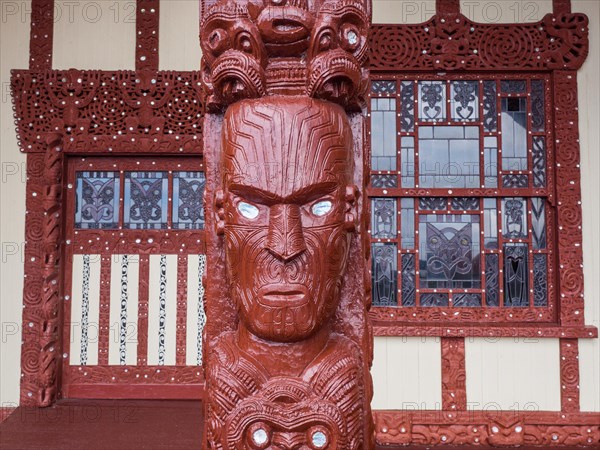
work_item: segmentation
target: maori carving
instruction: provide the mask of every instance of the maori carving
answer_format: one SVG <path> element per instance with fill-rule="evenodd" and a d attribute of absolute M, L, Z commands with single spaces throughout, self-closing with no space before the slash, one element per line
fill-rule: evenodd
<path fill-rule="evenodd" d="M 600 424 L 597 413 L 574 413 L 570 414 L 546 412 L 536 412 L 498 411 L 491 412 L 477 411 L 454 412 L 426 411 L 415 412 L 407 411 L 378 411 L 374 413 L 377 442 L 384 444 L 445 445 L 484 445 L 499 447 L 526 445 L 536 446 L 555 446 L 559 445 L 597 447 L 600 442 Z"/>
<path fill-rule="evenodd" d="M 335 449 L 354 450 L 374 448 L 370 407 L 371 383 L 368 371 L 372 356 L 371 334 L 365 318 L 370 302 L 367 237 L 357 233 L 367 221 L 359 195 L 364 189 L 363 129 L 361 112 L 369 85 L 367 40 L 370 18 L 370 4 L 363 0 L 248 0 L 201 1 L 202 84 L 207 100 L 204 141 L 207 172 L 205 203 L 215 211 L 206 217 L 207 252 L 208 260 L 205 342 L 206 354 L 206 449 Z"/>
<path fill-rule="evenodd" d="M 224 0 L 213 4 L 204 4 L 201 28 L 201 43 L 203 51 L 202 79 L 207 98 L 207 106 L 210 111 L 217 112 L 226 106 L 241 99 L 258 98 L 268 94 L 306 95 L 338 103 L 350 110 L 359 110 L 363 105 L 369 82 L 367 40 L 370 18 L 370 6 L 360 0 L 338 0 L 266 2 L 261 0 L 254 0 L 247 3 Z"/>
<path fill-rule="evenodd" d="M 373 25 L 371 29 L 370 45 L 371 49 L 371 70 L 378 71 L 469 70 L 576 70 L 584 63 L 588 52 L 588 21 L 586 15 L 564 12 L 546 15 L 539 23 L 498 25 L 474 23 L 461 14 L 449 13 L 453 8 L 443 8 L 443 13 L 422 24 L 396 26 L 392 25 Z"/>
<path fill-rule="evenodd" d="M 159 12 L 160 0 L 137 0 L 136 5 L 136 61 L 135 66 L 138 71 L 143 70 L 150 70 L 154 71 L 158 70 L 159 19 Z"/>
<path fill-rule="evenodd" d="M 49 70 L 52 68 L 53 35 L 55 6 L 53 0 L 38 0 L 32 1 L 31 8 L 30 47 L 29 69 L 34 71 Z"/>
<path fill-rule="evenodd" d="M 216 191 L 217 233 L 224 235 L 225 259 L 229 292 L 238 312 L 239 322 L 237 328 L 218 336 L 209 350 L 207 361 L 208 413 L 208 447 L 218 449 L 307 448 L 370 449 L 371 441 L 368 427 L 370 388 L 365 372 L 367 354 L 361 348 L 362 342 L 341 332 L 342 321 L 339 309 L 353 233 L 358 226 L 358 191 L 353 182 L 352 130 L 343 109 L 331 103 L 304 97 L 272 97 L 241 101 L 230 106 L 225 114 L 222 135 L 223 189 Z M 275 161 L 270 168 L 266 161 Z"/>
<path fill-rule="evenodd" d="M 58 390 L 58 368 L 60 364 L 60 335 L 61 331 L 59 315 L 60 295 L 60 263 L 62 231 L 62 173 L 63 157 L 60 136 L 55 133 L 48 138 L 46 154 L 28 160 L 28 176 L 36 178 L 40 183 L 28 189 L 27 211 L 34 217 L 27 223 L 26 236 L 27 241 L 25 252 L 28 262 L 25 269 L 32 276 L 25 279 L 23 321 L 25 325 L 23 340 L 30 344 L 22 353 L 22 381 L 21 404 L 26 405 L 49 406 L 55 401 Z"/>
<path fill-rule="evenodd" d="M 201 154 L 202 130 L 201 121 L 204 111 L 204 104 L 199 72 L 169 72 L 131 71 L 111 72 L 70 70 L 37 72 L 23 71 L 13 71 L 12 90 L 19 144 L 23 152 L 45 152 L 45 138 L 52 133 L 59 132 L 64 134 L 64 152 L 97 153 L 102 154 L 122 152 Z"/>

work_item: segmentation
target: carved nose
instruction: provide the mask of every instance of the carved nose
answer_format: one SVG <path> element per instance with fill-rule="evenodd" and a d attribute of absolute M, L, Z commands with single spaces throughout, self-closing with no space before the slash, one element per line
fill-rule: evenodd
<path fill-rule="evenodd" d="M 285 261 L 289 260 L 302 253 L 306 248 L 302 228 L 300 210 L 298 205 L 289 205 L 279 204 L 270 207 L 269 227 L 266 248 L 276 256 Z"/>

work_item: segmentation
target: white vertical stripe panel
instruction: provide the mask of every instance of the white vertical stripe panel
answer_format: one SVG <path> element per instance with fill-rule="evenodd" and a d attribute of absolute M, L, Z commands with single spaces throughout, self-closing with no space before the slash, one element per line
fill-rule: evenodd
<path fill-rule="evenodd" d="M 88 336 L 87 365 L 98 365 L 99 327 L 99 313 L 100 291 L 101 255 L 89 255 L 90 268 L 89 291 L 88 295 L 89 301 L 88 324 Z"/>
<path fill-rule="evenodd" d="M 199 338 L 200 334 L 199 319 L 199 303 L 201 291 L 200 283 L 202 274 L 199 271 L 200 255 L 188 255 L 188 262 L 187 285 L 187 312 L 186 319 L 187 323 L 186 330 L 186 365 L 198 365 L 198 355 L 199 347 L 201 343 Z"/>
<path fill-rule="evenodd" d="M 600 369 L 599 365 L 600 353 L 598 339 L 579 339 L 580 384 L 580 410 L 586 412 L 600 412 Z"/>
<path fill-rule="evenodd" d="M 148 332 L 148 365 L 156 365 L 160 364 L 159 357 L 159 338 L 161 273 L 160 268 L 161 255 L 150 255 L 149 286 Z M 176 332 L 177 278 L 177 255 L 166 255 L 166 293 L 165 346 L 164 365 L 175 365 L 176 359 Z"/>
<path fill-rule="evenodd" d="M 127 304 L 126 308 L 127 314 L 125 344 L 126 357 L 125 358 L 125 364 L 130 365 L 137 365 L 137 344 L 138 310 L 139 272 L 139 255 L 127 255 L 128 263 L 126 283 L 127 291 Z M 111 260 L 110 316 L 109 355 L 109 365 L 120 365 L 120 333 L 121 325 L 120 321 L 121 309 L 121 291 L 122 287 L 121 282 L 123 257 L 126 255 L 112 255 Z"/>
<path fill-rule="evenodd" d="M 515 410 L 560 411 L 560 368 L 559 343 L 558 339 L 508 338 L 467 338 L 465 342 L 466 364 L 466 388 L 469 409 L 480 410 Z"/>
<path fill-rule="evenodd" d="M 83 289 L 84 255 L 77 254 L 73 256 L 72 273 L 71 302 L 70 345 L 70 354 L 69 361 L 70 365 L 81 365 L 82 332 L 83 326 L 82 314 L 83 310 L 83 299 L 84 293 Z M 98 362 L 98 337 L 99 305 L 100 270 L 100 255 L 89 255 L 89 278 L 88 301 L 89 307 L 87 321 L 87 365 L 96 365 Z"/>
<path fill-rule="evenodd" d="M 129 266 L 128 275 L 128 291 L 127 314 L 126 354 L 126 365 L 137 365 L 138 326 L 138 313 L 139 291 L 139 255 L 128 255 Z"/>
<path fill-rule="evenodd" d="M 135 37 L 136 19 L 135 15 L 136 1 L 97 1 L 75 2 L 67 0 L 56 0 L 54 10 L 53 69 L 60 69 L 76 68 L 81 69 L 120 70 L 133 70 L 135 66 Z"/>
<path fill-rule="evenodd" d="M 414 410 L 418 409 L 441 410 L 441 351 L 439 338 L 375 337 L 374 362 L 372 370 L 374 386 L 374 396 L 372 404 L 373 409 L 399 409 Z"/>
<path fill-rule="evenodd" d="M 70 341 L 70 352 L 69 361 L 70 365 L 81 365 L 80 353 L 81 349 L 81 325 L 82 303 L 83 269 L 83 255 L 77 254 L 73 255 L 72 272 L 71 305 Z"/>
<path fill-rule="evenodd" d="M 199 40 L 199 2 L 190 0 L 169 0 L 160 2 L 160 19 L 159 28 L 160 32 L 159 47 L 159 70 L 199 70 L 201 55 Z"/>

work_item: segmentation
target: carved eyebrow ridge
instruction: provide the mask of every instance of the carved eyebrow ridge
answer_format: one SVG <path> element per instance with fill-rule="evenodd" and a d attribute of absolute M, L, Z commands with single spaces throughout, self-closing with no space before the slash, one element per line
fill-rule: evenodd
<path fill-rule="evenodd" d="M 338 185 L 334 182 L 320 182 L 302 188 L 287 196 L 283 197 L 256 187 L 237 183 L 232 184 L 229 188 L 229 191 L 241 197 L 269 206 L 281 203 L 305 203 L 319 198 L 325 195 L 333 193 L 336 189 Z"/>

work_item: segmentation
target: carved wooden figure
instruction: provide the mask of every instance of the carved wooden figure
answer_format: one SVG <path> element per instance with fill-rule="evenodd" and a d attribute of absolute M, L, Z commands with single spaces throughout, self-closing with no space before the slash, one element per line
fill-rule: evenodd
<path fill-rule="evenodd" d="M 368 83 L 367 39 L 371 5 L 355 0 L 316 2 L 309 1 L 235 2 L 230 0 L 203 4 L 201 44 L 203 48 L 202 82 L 207 96 L 204 145 L 207 166 L 206 209 L 214 213 L 207 215 L 208 272 L 205 280 L 207 321 L 205 340 L 207 449 L 368 449 L 374 446 L 370 405 L 372 391 L 369 369 L 372 357 L 371 332 L 366 318 L 370 303 L 369 254 L 365 233 L 366 216 L 361 195 L 364 190 L 363 125 L 360 113 Z"/>

